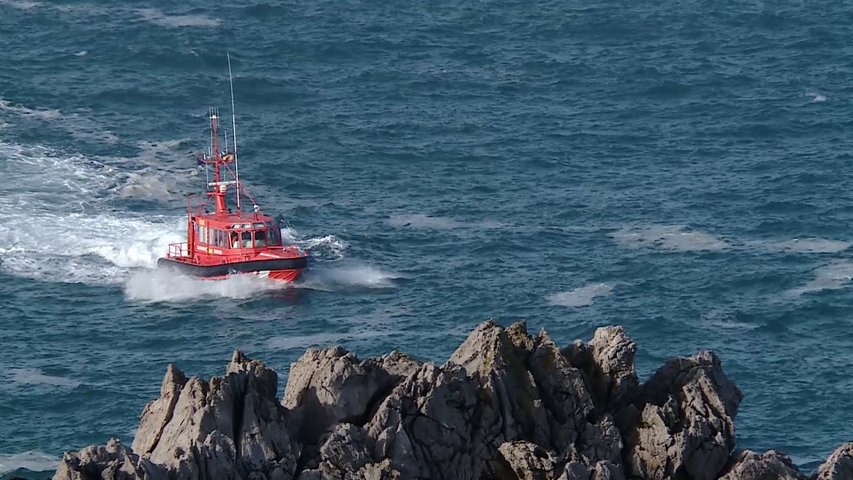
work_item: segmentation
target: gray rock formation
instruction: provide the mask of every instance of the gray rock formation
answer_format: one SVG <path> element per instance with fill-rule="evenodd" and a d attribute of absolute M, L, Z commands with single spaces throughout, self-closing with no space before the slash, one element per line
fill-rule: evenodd
<path fill-rule="evenodd" d="M 215 478 L 223 472 L 233 472 L 240 478 L 263 478 L 278 479 L 293 478 L 301 447 L 292 438 L 285 414 L 286 410 L 276 400 L 277 374 L 259 362 L 250 360 L 239 352 L 235 352 L 224 377 L 213 377 L 209 383 L 197 377 L 187 380 L 181 372 L 169 365 L 161 389 L 161 397 L 145 406 L 133 445 L 135 452 L 147 462 L 158 465 L 172 477 L 183 478 Z M 85 464 L 63 461 L 61 468 L 81 474 L 87 472 Z"/>
<path fill-rule="evenodd" d="M 788 457 L 776 451 L 771 450 L 759 455 L 749 450 L 740 450 L 733 455 L 729 465 L 718 480 L 802 480 L 806 479 Z"/>
<path fill-rule="evenodd" d="M 639 415 L 627 432 L 628 456 L 631 474 L 645 478 L 714 480 L 726 465 L 735 444 L 734 420 L 742 395 L 735 385 L 726 377 L 715 354 L 705 351 L 688 358 L 673 359 L 665 363 L 643 387 L 642 397 L 645 404 L 638 407 Z"/>
<path fill-rule="evenodd" d="M 380 358 L 371 358 L 361 361 L 353 354 L 340 347 L 332 347 L 321 350 L 310 348 L 292 365 L 282 404 L 293 411 L 293 416 L 299 420 L 298 427 L 302 441 L 315 444 L 321 435 L 341 421 L 362 425 L 368 420 L 367 415 L 400 381 L 419 368 L 420 363 L 404 354 L 393 352 Z"/>
<path fill-rule="evenodd" d="M 634 368 L 635 345 L 620 326 L 598 329 L 589 345 L 577 341 L 561 351 L 545 332 L 530 336 L 523 322 L 504 328 L 488 321 L 475 329 L 444 365 L 423 364 L 397 352 L 363 361 L 342 348 L 310 349 L 292 366 L 282 402 L 276 401 L 277 373 L 235 351 L 224 376 L 208 380 L 187 377 L 169 364 L 158 398 L 144 407 L 132 451 L 113 439 L 104 447 L 86 447 L 78 453 L 65 453 L 54 479 L 208 479 L 391 480 L 408 479 L 585 480 L 666 479 L 677 480 L 800 480 L 804 478 L 786 456 L 773 451 L 759 455 L 749 451 L 731 453 L 735 443 L 734 420 L 742 394 L 723 372 L 718 358 L 711 351 L 669 361 L 641 387 Z M 813 478 L 820 480 L 853 479 L 853 444 L 846 444 L 834 452 Z"/>
<path fill-rule="evenodd" d="M 79 453 L 66 452 L 63 457 L 53 478 L 57 480 L 115 479 L 120 480 L 130 479 L 151 480 L 163 480 L 167 478 L 166 469 L 134 454 L 131 450 L 124 446 L 116 439 L 110 439 L 105 446 L 91 446 L 83 448 Z"/>
<path fill-rule="evenodd" d="M 848 480 L 853 479 L 853 442 L 848 442 L 839 447 L 830 455 L 825 463 L 820 466 L 814 476 L 814 480 Z"/>

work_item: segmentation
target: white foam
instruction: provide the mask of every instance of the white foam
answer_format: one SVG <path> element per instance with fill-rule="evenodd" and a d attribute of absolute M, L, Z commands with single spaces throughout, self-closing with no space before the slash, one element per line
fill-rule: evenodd
<path fill-rule="evenodd" d="M 19 469 L 24 469 L 35 472 L 45 472 L 55 470 L 61 458 L 39 451 L 25 451 L 25 452 L 10 454 L 0 454 L 0 475 L 15 471 Z"/>
<path fill-rule="evenodd" d="M 568 307 L 581 307 L 590 305 L 594 302 L 596 298 L 610 295 L 613 289 L 612 287 L 604 283 L 593 283 L 573 290 L 552 294 L 546 297 L 550 304 Z"/>
<path fill-rule="evenodd" d="M 200 27 L 209 28 L 218 27 L 222 22 L 218 19 L 212 18 L 202 15 L 168 15 L 154 8 L 149 8 L 145 9 L 138 9 L 136 13 L 146 21 L 159 26 L 172 28 L 189 27 Z"/>
<path fill-rule="evenodd" d="M 41 5 L 39 2 L 22 0 L 0 0 L 0 5 L 3 5 L 18 9 L 25 10 L 31 10 L 36 8 Z"/>
<path fill-rule="evenodd" d="M 24 118 L 33 119 L 46 122 L 54 122 L 62 120 L 59 126 L 67 131 L 75 138 L 82 140 L 92 140 L 109 144 L 115 144 L 119 140 L 117 136 L 88 117 L 75 113 L 65 113 L 55 109 L 30 108 L 22 105 L 15 104 L 0 98 L 0 110 L 14 114 Z"/>
<path fill-rule="evenodd" d="M 85 50 L 82 50 L 77 52 L 73 55 L 80 57 L 86 56 L 89 53 Z"/>
<path fill-rule="evenodd" d="M 347 246 L 343 240 L 338 239 L 333 235 L 325 235 L 327 236 L 311 238 L 301 241 L 297 241 L 296 243 L 310 252 L 314 255 L 318 254 L 326 258 L 335 260 L 343 258 L 345 250 Z"/>
<path fill-rule="evenodd" d="M 830 264 L 819 268 L 814 272 L 814 278 L 803 285 L 799 287 L 786 291 L 785 295 L 789 297 L 798 297 L 804 294 L 828 290 L 842 289 L 850 285 L 851 279 L 853 279 L 853 262 L 848 261 L 844 261 Z"/>
<path fill-rule="evenodd" d="M 445 217 L 436 217 L 423 214 L 409 214 L 405 215 L 393 215 L 389 218 L 388 222 L 390 226 L 397 228 L 409 227 L 445 230 L 459 228 L 464 225 L 453 219 Z"/>
<path fill-rule="evenodd" d="M 685 226 L 673 225 L 653 225 L 641 227 L 629 227 L 623 228 L 611 234 L 612 238 L 621 246 L 628 248 L 658 248 L 673 251 L 717 251 L 731 247 L 728 242 L 720 238 L 704 232 L 689 229 Z"/>
<path fill-rule="evenodd" d="M 391 288 L 395 286 L 394 281 L 404 276 L 391 272 L 385 271 L 376 267 L 365 265 L 352 265 L 340 266 L 318 265 L 310 268 L 304 275 L 302 280 L 297 286 L 303 288 L 326 291 L 333 291 L 357 289 L 380 289 Z"/>
<path fill-rule="evenodd" d="M 61 118 L 62 114 L 59 110 L 51 109 L 34 109 L 19 105 L 13 104 L 5 99 L 0 99 L 0 110 L 16 114 L 24 117 L 47 121 L 52 121 Z"/>
<path fill-rule="evenodd" d="M 795 239 L 783 241 L 760 243 L 765 248 L 776 251 L 786 251 L 800 253 L 837 253 L 849 249 L 853 244 L 844 241 L 816 238 L 805 238 L 803 239 Z"/>
<path fill-rule="evenodd" d="M 759 327 L 758 325 L 741 322 L 734 319 L 734 315 L 730 313 L 717 310 L 713 310 L 706 313 L 700 317 L 702 322 L 707 325 L 720 328 L 727 330 L 751 330 Z"/>
<path fill-rule="evenodd" d="M 0 225 L 0 256 L 3 260 L 3 269 L 12 274 L 47 281 L 106 284 L 123 282 L 132 268 L 156 266 L 156 260 L 168 250 L 168 244 L 181 241 L 183 232 L 183 222 L 179 219 L 160 219 L 122 218 L 105 215 L 89 216 L 81 214 L 58 215 L 21 215 L 11 216 L 8 221 Z"/>
<path fill-rule="evenodd" d="M 468 222 L 462 222 L 452 218 L 422 214 L 397 214 L 391 216 L 386 223 L 395 228 L 412 228 L 442 230 L 449 230 L 461 228 L 470 228 L 493 229 L 503 227 L 502 223 L 492 220 L 487 220 Z"/>
<path fill-rule="evenodd" d="M 20 385 L 29 385 L 31 386 L 42 385 L 73 388 L 79 386 L 82 382 L 63 377 L 47 375 L 41 370 L 36 368 L 11 368 L 5 372 L 4 377 L 13 384 Z"/>
<path fill-rule="evenodd" d="M 206 280 L 185 276 L 166 269 L 154 269 L 137 272 L 126 283 L 124 288 L 126 297 L 131 300 L 145 302 L 170 302 L 214 297 L 238 299 L 250 298 L 263 292 L 288 288 L 288 284 L 251 275 L 234 275 L 221 280 Z"/>
<path fill-rule="evenodd" d="M 813 92 L 807 92 L 806 95 L 812 97 L 811 99 L 811 103 L 819 103 L 827 101 L 827 97 L 819 93 Z"/>
<path fill-rule="evenodd" d="M 157 258 L 166 252 L 169 243 L 180 241 L 184 235 L 185 221 L 179 217 L 162 217 L 116 212 L 110 204 L 113 191 L 125 185 L 116 186 L 115 180 L 124 176 L 116 169 L 78 155 L 62 155 L 42 147 L 28 147 L 0 143 L 0 159 L 5 180 L 0 186 L 0 213 L 4 220 L 0 225 L 0 257 L 3 269 L 11 274 L 48 281 L 98 283 L 117 283 L 125 281 L 131 268 L 154 266 Z"/>

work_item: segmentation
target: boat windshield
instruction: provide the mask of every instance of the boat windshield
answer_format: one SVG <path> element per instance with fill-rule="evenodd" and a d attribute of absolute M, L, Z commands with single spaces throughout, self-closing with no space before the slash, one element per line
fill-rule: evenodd
<path fill-rule="evenodd" d="M 268 230 L 268 245 L 273 246 L 278 246 L 282 244 L 281 239 L 280 229 L 277 224 L 271 223 L 267 224 Z"/>

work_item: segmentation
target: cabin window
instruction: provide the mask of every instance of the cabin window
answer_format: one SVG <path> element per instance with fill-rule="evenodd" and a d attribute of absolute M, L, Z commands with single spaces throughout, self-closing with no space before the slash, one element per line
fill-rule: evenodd
<path fill-rule="evenodd" d="M 208 227 L 204 226 L 200 226 L 200 236 L 198 241 L 205 244 L 209 243 L 208 236 Z"/>
<path fill-rule="evenodd" d="M 234 231 L 230 231 L 229 234 L 229 244 L 230 248 L 239 248 L 240 246 L 239 237 L 239 233 Z"/>
<path fill-rule="evenodd" d="M 226 240 L 226 235 L 224 231 L 216 228 L 213 232 L 213 244 L 217 247 L 228 247 Z"/>
<path fill-rule="evenodd" d="M 281 243 L 280 235 L 280 231 L 276 224 L 272 223 L 266 223 L 265 226 L 268 230 L 267 237 L 267 244 L 271 246 L 280 245 Z"/>
<path fill-rule="evenodd" d="M 261 247 L 265 247 L 267 244 L 267 230 L 258 230 L 254 232 L 254 244 L 255 248 Z"/>
<path fill-rule="evenodd" d="M 252 248 L 252 232 L 250 231 L 243 231 L 241 237 L 241 243 L 243 248 Z"/>

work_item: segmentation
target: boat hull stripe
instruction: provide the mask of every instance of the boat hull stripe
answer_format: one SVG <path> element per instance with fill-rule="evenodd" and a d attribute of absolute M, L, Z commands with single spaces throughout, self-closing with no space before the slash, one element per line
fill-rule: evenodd
<path fill-rule="evenodd" d="M 214 265 L 202 265 L 183 262 L 168 258 L 160 258 L 158 261 L 158 267 L 169 267 L 177 269 L 180 273 L 201 277 L 215 277 L 243 273 L 253 273 L 263 271 L 286 270 L 296 270 L 306 268 L 308 262 L 306 257 L 297 257 L 297 258 L 262 260 L 256 260 Z"/>

